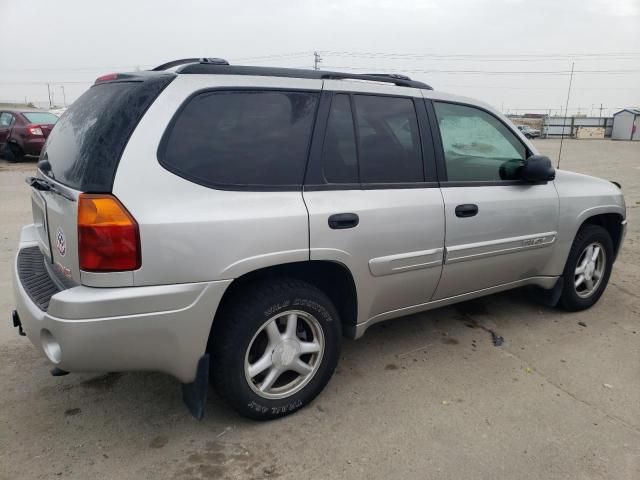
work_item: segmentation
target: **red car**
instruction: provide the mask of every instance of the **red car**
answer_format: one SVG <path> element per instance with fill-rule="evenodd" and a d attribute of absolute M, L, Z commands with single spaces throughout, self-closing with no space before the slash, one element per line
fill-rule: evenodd
<path fill-rule="evenodd" d="M 57 115 L 44 111 L 0 110 L 0 157 L 13 162 L 20 161 L 25 155 L 38 156 L 51 130 L 58 119 Z"/>

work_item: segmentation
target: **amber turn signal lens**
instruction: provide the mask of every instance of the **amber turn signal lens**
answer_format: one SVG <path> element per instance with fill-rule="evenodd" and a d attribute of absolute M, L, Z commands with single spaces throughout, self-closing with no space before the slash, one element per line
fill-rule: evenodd
<path fill-rule="evenodd" d="M 78 201 L 78 246 L 80 269 L 85 271 L 98 272 L 110 272 L 134 270 L 141 267 L 141 256 L 138 224 L 133 217 L 119 201 L 116 197 L 106 194 L 81 194 Z"/>

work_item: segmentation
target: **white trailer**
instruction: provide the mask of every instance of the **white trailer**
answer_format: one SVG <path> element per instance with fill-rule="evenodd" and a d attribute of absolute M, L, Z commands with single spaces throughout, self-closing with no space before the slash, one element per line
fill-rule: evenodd
<path fill-rule="evenodd" d="M 640 141 L 640 109 L 632 108 L 628 108 L 615 113 L 611 138 L 615 140 L 629 140 Z"/>

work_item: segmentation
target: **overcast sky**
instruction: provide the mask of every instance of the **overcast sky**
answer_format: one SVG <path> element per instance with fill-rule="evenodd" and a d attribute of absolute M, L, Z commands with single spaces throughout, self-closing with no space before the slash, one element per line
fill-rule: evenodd
<path fill-rule="evenodd" d="M 442 90 L 479 98 L 505 111 L 558 111 L 565 101 L 572 59 L 576 68 L 569 111 L 597 112 L 602 102 L 606 114 L 627 106 L 640 106 L 640 0 L 395 0 L 246 0 L 242 1 L 156 0 L 0 0 L 0 101 L 22 101 L 47 102 L 47 81 L 51 84 L 56 105 L 63 102 L 61 85 L 65 89 L 67 103 L 78 97 L 99 74 L 151 67 L 175 58 L 213 56 L 226 58 L 232 63 L 313 68 L 313 50 L 320 51 L 325 69 L 404 73 Z"/>

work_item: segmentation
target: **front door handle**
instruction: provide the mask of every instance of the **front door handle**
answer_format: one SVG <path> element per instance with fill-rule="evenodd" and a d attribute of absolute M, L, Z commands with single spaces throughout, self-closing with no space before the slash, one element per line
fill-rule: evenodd
<path fill-rule="evenodd" d="M 353 213 L 342 213 L 336 214 L 330 216 L 328 220 L 328 224 L 331 229 L 344 229 L 356 227 L 359 223 L 359 218 L 357 214 Z"/>
<path fill-rule="evenodd" d="M 455 213 L 457 217 L 465 218 L 475 216 L 478 212 L 478 206 L 474 204 L 464 204 L 458 205 L 455 209 Z"/>

